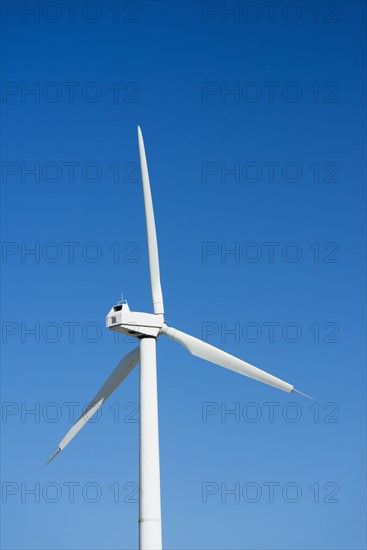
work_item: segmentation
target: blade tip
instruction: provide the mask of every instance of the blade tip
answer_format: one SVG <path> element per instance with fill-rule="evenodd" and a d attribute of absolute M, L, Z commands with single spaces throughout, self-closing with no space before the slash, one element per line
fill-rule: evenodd
<path fill-rule="evenodd" d="M 50 464 L 56 457 L 61 451 L 61 448 L 58 448 L 57 450 L 50 458 L 47 462 L 46 465 Z"/>
<path fill-rule="evenodd" d="M 295 388 L 294 387 L 292 391 L 297 393 L 311 400 L 315 400 L 314 399 L 313 397 L 306 394 L 300 391 Z"/>

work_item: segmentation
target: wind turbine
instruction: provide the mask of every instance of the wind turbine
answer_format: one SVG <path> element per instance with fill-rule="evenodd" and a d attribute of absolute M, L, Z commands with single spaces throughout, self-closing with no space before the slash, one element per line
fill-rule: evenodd
<path fill-rule="evenodd" d="M 140 344 L 119 362 L 117 366 L 82 414 L 59 444 L 58 449 L 49 460 L 47 465 L 62 451 L 128 375 L 139 362 L 140 366 L 140 481 L 139 544 L 140 550 L 162 550 L 159 450 L 156 357 L 156 341 L 159 336 L 164 335 L 179 343 L 193 355 L 289 393 L 296 392 L 306 396 L 297 390 L 292 385 L 234 356 L 183 332 L 168 326 L 164 319 L 164 310 L 161 286 L 156 230 L 145 148 L 141 130 L 138 126 L 138 136 L 147 233 L 150 275 L 154 314 L 130 311 L 127 301 L 123 301 L 112 307 L 106 318 L 106 326 L 110 329 L 137 338 Z"/>

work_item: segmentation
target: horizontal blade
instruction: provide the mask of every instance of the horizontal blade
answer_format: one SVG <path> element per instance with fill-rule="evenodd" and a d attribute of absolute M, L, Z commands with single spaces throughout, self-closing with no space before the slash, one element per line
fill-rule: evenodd
<path fill-rule="evenodd" d="M 294 386 L 256 367 L 203 341 L 189 335 L 183 332 L 164 325 L 162 331 L 167 336 L 183 345 L 190 353 L 198 357 L 246 376 L 284 391 L 290 393 L 294 390 Z"/>
<path fill-rule="evenodd" d="M 157 239 L 155 223 L 153 205 L 148 170 L 144 143 L 142 133 L 140 128 L 138 125 L 138 137 L 140 157 L 143 190 L 147 231 L 148 249 L 150 274 L 152 294 L 153 306 L 155 314 L 163 314 L 164 312 L 163 301 L 160 278 L 160 274 Z"/>
<path fill-rule="evenodd" d="M 93 416 L 107 399 L 135 367 L 139 360 L 139 347 L 137 347 L 120 361 L 105 383 L 94 397 L 85 410 L 60 443 L 57 451 L 52 456 L 47 463 L 48 464 L 56 457 L 59 452 L 65 448 L 75 436 Z"/>

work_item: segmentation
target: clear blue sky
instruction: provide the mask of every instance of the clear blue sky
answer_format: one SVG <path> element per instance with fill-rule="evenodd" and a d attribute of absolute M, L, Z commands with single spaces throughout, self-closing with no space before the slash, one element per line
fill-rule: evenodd
<path fill-rule="evenodd" d="M 359 550 L 366 547 L 364 494 L 365 432 L 364 326 L 365 84 L 365 2 L 278 2 L 272 12 L 266 2 L 81 2 L 73 8 L 65 2 L 3 2 L 3 146 L 2 153 L 3 261 L 2 334 L 2 545 L 5 550 L 135 549 L 138 541 L 138 368 L 105 405 L 101 418 L 86 427 L 50 467 L 44 465 L 70 426 L 70 417 L 78 414 L 133 343 L 115 339 L 104 327 L 105 315 L 123 292 L 133 310 L 150 310 L 151 302 L 136 128 L 140 123 L 145 137 L 156 217 L 167 322 L 212 343 L 288 381 L 315 397 L 315 403 L 262 385 L 195 358 L 169 340 L 158 340 L 159 401 L 164 545 L 166 549 Z"/>

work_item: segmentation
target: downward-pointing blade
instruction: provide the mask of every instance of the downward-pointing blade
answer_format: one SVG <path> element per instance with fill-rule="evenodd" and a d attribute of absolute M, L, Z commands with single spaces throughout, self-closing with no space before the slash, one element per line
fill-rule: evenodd
<path fill-rule="evenodd" d="M 164 310 L 162 293 L 160 279 L 160 274 L 157 239 L 151 191 L 146 156 L 144 143 L 142 133 L 140 128 L 138 125 L 138 137 L 142 178 L 145 212 L 147 231 L 149 262 L 151 284 L 154 313 L 157 314 L 163 314 Z"/>
<path fill-rule="evenodd" d="M 164 325 L 162 332 L 172 339 L 178 342 L 182 345 L 192 354 L 203 359 L 241 374 L 289 393 L 293 392 L 294 386 L 256 367 L 238 358 L 215 347 L 183 332 Z"/>
<path fill-rule="evenodd" d="M 57 451 L 52 456 L 47 463 L 48 464 L 55 458 L 60 451 L 64 449 L 77 434 L 93 416 L 106 400 L 128 375 L 133 369 L 139 361 L 139 347 L 136 348 L 121 360 L 99 391 L 88 405 L 85 410 L 60 443 Z"/>

